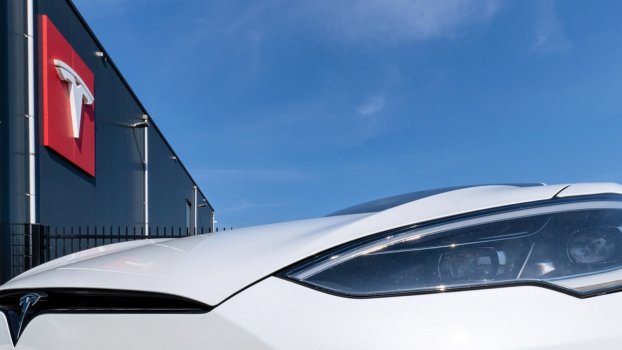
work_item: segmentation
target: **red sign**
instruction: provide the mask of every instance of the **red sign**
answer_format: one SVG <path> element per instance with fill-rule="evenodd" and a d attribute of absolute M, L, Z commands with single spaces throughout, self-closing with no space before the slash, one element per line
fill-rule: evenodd
<path fill-rule="evenodd" d="M 47 16 L 43 15 L 41 19 L 41 41 L 43 128 L 43 144 L 90 175 L 95 177 L 95 149 L 94 76 L 92 72 Z"/>

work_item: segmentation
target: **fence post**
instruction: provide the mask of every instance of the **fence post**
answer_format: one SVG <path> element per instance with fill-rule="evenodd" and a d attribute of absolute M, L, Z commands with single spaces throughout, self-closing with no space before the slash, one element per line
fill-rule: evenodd
<path fill-rule="evenodd" d="M 44 235 L 44 231 L 45 227 L 39 224 L 32 224 L 31 227 L 31 237 L 32 249 L 31 247 L 32 255 L 32 267 L 38 266 L 43 262 L 41 253 L 44 251 L 44 240 L 42 236 Z"/>
<path fill-rule="evenodd" d="M 32 224 L 24 224 L 24 271 L 29 270 L 32 266 L 32 253 L 33 249 L 32 238 Z"/>

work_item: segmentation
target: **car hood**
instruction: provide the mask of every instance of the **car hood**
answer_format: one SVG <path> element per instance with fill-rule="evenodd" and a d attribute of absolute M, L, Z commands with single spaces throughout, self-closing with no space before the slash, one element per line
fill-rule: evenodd
<path fill-rule="evenodd" d="M 519 188 L 510 186 L 489 186 L 470 188 L 440 194 L 376 213 L 348 215 L 297 221 L 239 229 L 219 233 L 167 240 L 147 240 L 130 243 L 122 243 L 94 249 L 47 263 L 11 280 L 0 289 L 93 288 L 148 291 L 183 296 L 214 306 L 246 287 L 298 261 L 340 244 L 375 233 L 402 226 L 459 214 L 501 206 L 553 198 L 567 186 L 562 185 Z"/>

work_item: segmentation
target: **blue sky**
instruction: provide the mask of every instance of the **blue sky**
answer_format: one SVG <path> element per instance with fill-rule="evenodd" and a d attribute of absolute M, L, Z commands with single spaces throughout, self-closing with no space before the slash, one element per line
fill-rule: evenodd
<path fill-rule="evenodd" d="M 340 1 L 232 0 L 73 0 L 215 208 L 219 226 L 242 226 L 319 216 L 359 202 L 420 189 L 477 183 L 534 182 L 559 183 L 586 181 L 622 181 L 622 26 L 620 1 L 480 0 L 344 0 Z"/>

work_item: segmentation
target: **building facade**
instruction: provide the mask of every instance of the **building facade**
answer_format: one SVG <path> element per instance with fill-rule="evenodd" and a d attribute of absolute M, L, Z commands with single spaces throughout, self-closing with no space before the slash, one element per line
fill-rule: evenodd
<path fill-rule="evenodd" d="M 28 260 L 39 254 L 39 236 L 34 237 L 33 232 L 44 232 L 48 234 L 80 235 L 80 239 L 96 234 L 93 245 L 108 243 L 105 235 L 130 233 L 143 237 L 174 231 L 189 234 L 209 232 L 213 229 L 214 210 L 157 126 L 70 0 L 7 0 L 0 4 L 0 283 L 29 267 Z M 26 260 L 25 266 L 20 266 L 20 253 Z"/>

